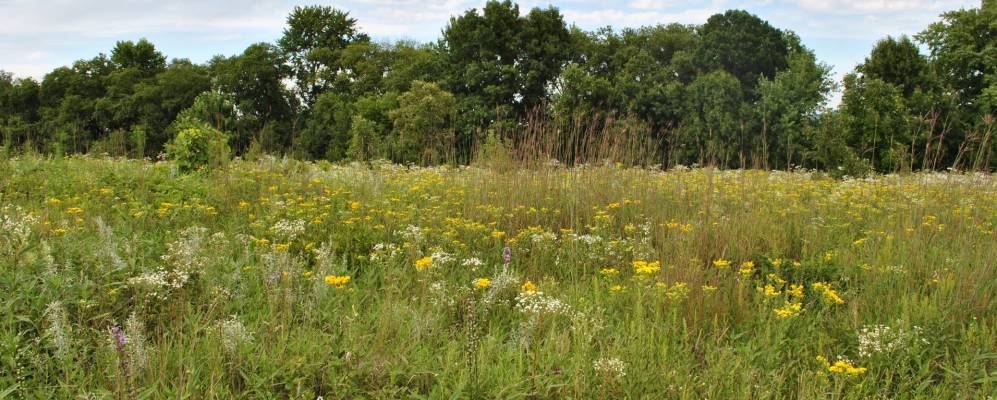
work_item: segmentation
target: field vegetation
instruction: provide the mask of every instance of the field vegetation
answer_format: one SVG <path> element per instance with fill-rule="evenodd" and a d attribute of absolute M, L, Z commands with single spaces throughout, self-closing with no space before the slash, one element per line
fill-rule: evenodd
<path fill-rule="evenodd" d="M 608 163 L 569 167 L 553 162 L 508 166 L 509 156 L 498 149 L 471 166 L 407 167 L 382 162 L 337 165 L 265 157 L 252 161 L 236 160 L 205 172 L 182 174 L 176 163 L 90 157 L 48 158 L 29 155 L 0 163 L 0 398 L 849 398 L 987 398 L 997 392 L 997 180 L 989 174 L 924 173 L 838 180 L 814 171 L 778 172 L 676 168 L 667 171 Z"/>

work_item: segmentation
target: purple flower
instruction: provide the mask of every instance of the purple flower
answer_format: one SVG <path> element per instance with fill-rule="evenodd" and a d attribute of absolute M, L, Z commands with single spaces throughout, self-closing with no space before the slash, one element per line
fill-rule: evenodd
<path fill-rule="evenodd" d="M 120 327 L 115 325 L 110 328 L 112 336 L 116 349 L 120 352 L 124 352 L 125 345 L 128 343 L 128 337 L 124 333 Z"/>
<path fill-rule="evenodd" d="M 511 248 L 508 246 L 503 247 L 503 252 L 502 256 L 504 263 L 508 264 L 511 260 L 512 256 L 511 252 Z"/>

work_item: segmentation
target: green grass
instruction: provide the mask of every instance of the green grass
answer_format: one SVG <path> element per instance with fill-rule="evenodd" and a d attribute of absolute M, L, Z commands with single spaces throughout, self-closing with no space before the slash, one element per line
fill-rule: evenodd
<path fill-rule="evenodd" d="M 0 163 L 0 380 L 0 399 L 13 398 L 648 398 L 987 398 L 997 392 L 997 177 L 985 175 L 931 173 L 839 181 L 808 172 L 682 170 L 666 172 L 608 166 L 492 170 L 476 168 L 408 168 L 390 165 L 340 166 L 271 159 L 254 162 L 234 161 L 225 170 L 178 176 L 172 164 L 79 157 L 58 160 L 30 157 Z M 111 328 L 119 326 L 128 342 L 116 344 Z M 349 276 L 348 283 L 326 284 L 325 277 Z M 507 245 L 512 259 L 502 260 Z"/>

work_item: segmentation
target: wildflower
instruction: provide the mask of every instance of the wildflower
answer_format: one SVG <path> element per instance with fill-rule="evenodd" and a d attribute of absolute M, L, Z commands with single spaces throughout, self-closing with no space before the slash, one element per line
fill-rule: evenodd
<path fill-rule="evenodd" d="M 730 262 L 729 260 L 721 259 L 717 259 L 713 261 L 713 265 L 718 268 L 722 269 L 726 269 L 730 266 Z"/>
<path fill-rule="evenodd" d="M 274 244 L 274 249 L 277 251 L 288 251 L 290 247 L 291 243 L 276 243 L 278 244 Z"/>
<path fill-rule="evenodd" d="M 617 284 L 610 287 L 610 290 L 613 292 L 618 292 L 616 293 L 622 292 L 626 289 L 622 286 Z"/>
<path fill-rule="evenodd" d="M 649 262 L 640 260 L 636 260 L 631 263 L 638 274 L 650 275 L 659 272 L 661 268 L 660 266 L 660 262 L 657 261 L 653 262 Z"/>
<path fill-rule="evenodd" d="M 784 306 L 775 309 L 774 312 L 777 318 L 782 319 L 788 319 L 799 315 L 802 310 L 802 304 L 800 303 L 789 302 L 787 301 Z"/>
<path fill-rule="evenodd" d="M 781 292 L 777 290 L 774 286 L 770 284 L 766 284 L 763 289 L 762 291 L 765 297 L 773 297 L 777 296 L 781 294 Z"/>
<path fill-rule="evenodd" d="M 830 284 L 821 282 L 817 282 L 812 284 L 812 288 L 823 293 L 824 299 L 834 304 L 844 304 L 845 302 L 831 286 Z"/>
<path fill-rule="evenodd" d="M 717 290 L 717 288 L 716 286 L 706 285 L 702 285 L 702 287 L 701 288 L 704 293 L 708 293 L 713 292 Z"/>
<path fill-rule="evenodd" d="M 527 280 L 522 286 L 521 288 L 523 293 L 530 293 L 537 292 L 537 286 L 531 281 Z"/>
<path fill-rule="evenodd" d="M 867 372 L 867 368 L 854 366 L 852 363 L 846 360 L 838 360 L 833 364 L 828 367 L 828 371 L 833 374 L 844 374 L 848 376 L 856 376 L 861 375 Z"/>
<path fill-rule="evenodd" d="M 324 277 L 324 282 L 329 285 L 334 286 L 338 289 L 340 289 L 350 282 L 351 278 L 349 275 L 344 275 L 340 276 L 334 275 L 328 275 Z"/>
<path fill-rule="evenodd" d="M 795 284 L 791 284 L 789 289 L 785 291 L 790 298 L 802 299 L 804 296 L 804 289 L 803 285 Z"/>
<path fill-rule="evenodd" d="M 415 261 L 415 265 L 416 269 L 420 271 L 428 268 L 432 266 L 433 265 L 433 261 L 432 257 L 428 256 L 425 256 Z"/>
<path fill-rule="evenodd" d="M 600 270 L 600 274 L 605 275 L 603 276 L 609 277 L 614 276 L 619 274 L 619 271 L 615 268 L 604 268 Z"/>
<path fill-rule="evenodd" d="M 504 237 L 506 232 L 495 230 L 491 232 L 491 237 L 495 239 L 500 239 Z"/>
<path fill-rule="evenodd" d="M 512 254 L 511 249 L 508 245 L 503 248 L 503 255 L 502 253 L 503 262 L 506 264 L 510 263 L 511 261 Z"/>
<path fill-rule="evenodd" d="M 472 282 L 475 287 L 480 289 L 484 289 L 490 287 L 491 285 L 491 280 L 487 278 L 477 278 Z"/>
<path fill-rule="evenodd" d="M 618 358 L 601 358 L 593 361 L 593 370 L 598 373 L 613 377 L 617 379 L 625 377 L 626 364 Z"/>
<path fill-rule="evenodd" d="M 751 261 L 745 261 L 741 264 L 740 271 L 739 269 L 740 274 L 747 278 L 748 277 L 754 272 L 754 263 Z"/>
<path fill-rule="evenodd" d="M 83 212 L 82 208 L 78 207 L 71 207 L 66 210 L 66 213 L 72 215 L 79 214 Z"/>

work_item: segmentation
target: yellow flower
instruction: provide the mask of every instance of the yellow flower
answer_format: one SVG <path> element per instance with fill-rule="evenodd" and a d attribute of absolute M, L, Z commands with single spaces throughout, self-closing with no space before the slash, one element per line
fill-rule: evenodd
<path fill-rule="evenodd" d="M 533 293 L 537 291 L 537 286 L 531 281 L 527 280 L 522 286 L 521 288 L 523 293 Z"/>
<path fill-rule="evenodd" d="M 361 203 L 360 203 L 356 201 L 352 201 L 351 203 L 350 201 L 350 208 L 353 210 L 357 210 L 361 208 Z"/>
<path fill-rule="evenodd" d="M 829 284 L 821 282 L 817 282 L 812 284 L 812 288 L 823 293 L 825 299 L 830 302 L 836 304 L 844 304 L 845 302 Z"/>
<path fill-rule="evenodd" d="M 490 279 L 486 278 L 478 278 L 473 281 L 473 285 L 479 289 L 483 289 L 487 288 L 491 286 L 491 282 Z"/>
<path fill-rule="evenodd" d="M 491 237 L 495 239 L 500 239 L 505 236 L 505 232 L 496 230 L 495 230 L 491 232 Z"/>
<path fill-rule="evenodd" d="M 312 271 L 304 271 L 302 274 L 303 277 L 305 278 L 309 278 L 313 276 L 314 274 L 314 272 Z"/>
<path fill-rule="evenodd" d="M 660 271 L 660 262 L 656 261 L 650 262 L 640 260 L 636 260 L 632 262 L 633 267 L 638 274 L 643 274 L 648 275 L 656 273 Z"/>
<path fill-rule="evenodd" d="M 289 243 L 276 243 L 278 244 L 274 244 L 274 249 L 277 251 L 285 251 L 289 250 L 291 244 Z"/>
<path fill-rule="evenodd" d="M 335 286 L 338 289 L 343 287 L 350 282 L 351 278 L 349 275 L 344 275 L 340 276 L 334 275 L 327 275 L 324 279 L 325 283 L 331 286 Z"/>
<path fill-rule="evenodd" d="M 724 269 L 729 267 L 730 266 L 730 262 L 729 260 L 721 259 L 717 259 L 713 261 L 713 265 L 717 267 L 718 268 Z"/>
<path fill-rule="evenodd" d="M 433 261 L 432 257 L 429 256 L 425 256 L 415 261 L 415 265 L 416 269 L 420 271 L 430 267 L 433 265 Z"/>
<path fill-rule="evenodd" d="M 828 367 L 829 372 L 833 374 L 846 374 L 849 376 L 856 376 L 861 375 L 867 372 L 867 368 L 861 367 L 856 367 L 852 364 L 846 361 L 842 360 L 838 360 L 832 365 Z"/>
<path fill-rule="evenodd" d="M 780 295 L 781 292 L 777 290 L 774 286 L 770 284 L 766 284 L 763 289 L 763 294 L 764 292 L 765 297 L 774 297 Z"/>
<path fill-rule="evenodd" d="M 746 277 L 750 276 L 754 271 L 754 263 L 751 261 L 744 261 L 741 265 L 739 272 Z"/>
<path fill-rule="evenodd" d="M 613 292 L 621 292 L 625 290 L 625 289 L 623 286 L 619 285 L 614 285 L 610 287 L 610 290 Z"/>
<path fill-rule="evenodd" d="M 604 268 L 600 270 L 601 274 L 608 277 L 618 275 L 619 271 L 615 268 L 610 268 L 612 267 L 608 268 Z"/>
<path fill-rule="evenodd" d="M 794 317 L 798 315 L 802 310 L 802 303 L 797 303 L 789 302 L 787 301 L 783 307 L 778 308 L 774 310 L 776 317 L 780 319 L 786 319 Z"/>
<path fill-rule="evenodd" d="M 713 292 L 717 290 L 717 288 L 716 286 L 706 285 L 702 285 L 702 291 L 705 293 Z"/>
<path fill-rule="evenodd" d="M 802 299 L 804 296 L 804 289 L 803 285 L 791 284 L 789 289 L 785 292 L 792 298 Z"/>
<path fill-rule="evenodd" d="M 67 215 L 68 214 L 72 214 L 70 215 L 77 214 L 78 214 L 83 212 L 82 208 L 78 207 L 71 207 L 66 210 Z"/>

